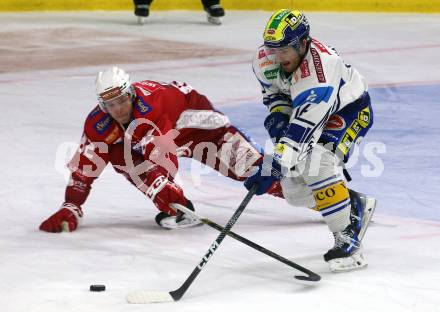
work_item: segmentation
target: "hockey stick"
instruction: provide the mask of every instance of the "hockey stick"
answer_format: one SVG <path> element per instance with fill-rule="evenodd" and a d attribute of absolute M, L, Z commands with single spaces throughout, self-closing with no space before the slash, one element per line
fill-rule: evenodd
<path fill-rule="evenodd" d="M 279 255 L 249 240 L 243 237 L 236 233 L 229 231 L 227 235 L 250 247 L 271 257 L 285 264 L 306 274 L 308 276 L 299 275 L 294 277 L 299 280 L 318 282 L 321 278 L 319 275 Z M 173 204 L 172 206 L 177 209 L 201 221 L 205 224 L 219 231 L 220 232 L 224 230 L 224 228 L 216 223 L 207 218 L 199 216 L 193 211 L 182 205 L 178 204 Z"/>
<path fill-rule="evenodd" d="M 134 291 L 127 294 L 126 298 L 127 302 L 132 303 L 139 304 L 161 302 L 171 302 L 180 300 L 190 286 L 201 271 L 211 258 L 225 237 L 228 232 L 236 222 L 252 198 L 258 188 L 258 184 L 254 184 L 247 194 L 240 205 L 229 220 L 225 227 L 211 245 L 199 263 L 181 286 L 177 289 L 171 292 L 161 291 Z"/>

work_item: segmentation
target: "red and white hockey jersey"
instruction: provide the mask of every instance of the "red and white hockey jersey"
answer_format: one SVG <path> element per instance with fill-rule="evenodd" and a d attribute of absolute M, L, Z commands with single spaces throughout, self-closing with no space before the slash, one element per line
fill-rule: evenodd
<path fill-rule="evenodd" d="M 194 129 L 217 129 L 229 126 L 229 119 L 219 112 L 214 111 L 208 99 L 185 84 L 174 82 L 169 84 L 146 80 L 133 84 L 136 95 L 133 103 L 132 122 L 128 125 L 122 125 L 117 122 L 108 114 L 96 106 L 87 117 L 85 121 L 83 135 L 79 149 L 68 165 L 72 172 L 70 184 L 66 189 L 65 202 L 72 202 L 80 206 L 85 202 L 94 180 L 98 177 L 109 162 L 113 164 L 116 170 L 124 171 L 125 160 L 117 159 L 111 157 L 123 158 L 121 150 L 128 142 L 130 151 L 133 155 L 129 161 L 141 161 L 154 159 L 151 164 L 155 168 L 160 167 L 164 174 L 173 177 L 178 169 L 177 158 L 178 154 L 185 151 L 185 145 L 189 142 L 200 142 L 202 138 L 194 136 Z M 127 172 L 121 172 L 133 183 L 139 188 L 138 183 L 134 183 Z M 118 150 L 118 153 L 112 152 Z"/>

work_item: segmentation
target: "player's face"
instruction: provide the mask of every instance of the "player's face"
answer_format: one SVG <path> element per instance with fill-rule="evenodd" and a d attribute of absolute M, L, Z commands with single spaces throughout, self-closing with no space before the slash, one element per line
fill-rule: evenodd
<path fill-rule="evenodd" d="M 105 102 L 105 106 L 109 114 L 118 122 L 122 124 L 126 124 L 126 123 L 130 122 L 132 113 L 133 105 L 131 99 L 129 95 L 122 95 L 113 99 L 112 99 Z"/>
<path fill-rule="evenodd" d="M 266 48 L 266 54 L 274 58 L 275 62 L 279 63 L 284 72 L 290 74 L 294 72 L 299 66 L 302 59 L 302 57 L 305 53 L 307 48 L 307 42 L 305 39 L 301 44 L 299 53 L 293 46 L 289 46 L 278 48 Z"/>
<path fill-rule="evenodd" d="M 275 57 L 277 61 L 281 66 L 284 72 L 288 73 L 292 73 L 298 68 L 301 58 L 297 51 L 291 46 L 287 46 L 287 47 L 276 49 L 275 53 Z"/>

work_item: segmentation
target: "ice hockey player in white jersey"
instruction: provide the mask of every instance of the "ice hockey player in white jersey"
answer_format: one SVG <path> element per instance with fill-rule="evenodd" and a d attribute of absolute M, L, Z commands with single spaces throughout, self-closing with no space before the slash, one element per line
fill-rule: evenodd
<path fill-rule="evenodd" d="M 368 264 L 363 254 L 361 242 L 376 205 L 375 199 L 349 189 L 346 185 L 347 173 L 343 165 L 348 159 L 354 145 L 359 143 L 373 124 L 373 113 L 365 79 L 352 66 L 345 64 L 334 49 L 310 37 L 310 26 L 303 12 L 283 9 L 273 13 L 264 30 L 264 44 L 258 50 L 253 61 L 253 70 L 262 87 L 263 102 L 270 112 L 263 123 L 275 144 L 273 157 L 267 157 L 256 173 L 245 181 L 245 185 L 249 190 L 255 182 L 259 184 L 257 195 L 264 194 L 275 179 L 280 179 L 284 196 L 291 205 L 311 208 L 320 212 L 334 236 L 335 244 L 323 257 L 330 264 L 330 270 L 335 272 L 346 271 L 364 267 Z"/>

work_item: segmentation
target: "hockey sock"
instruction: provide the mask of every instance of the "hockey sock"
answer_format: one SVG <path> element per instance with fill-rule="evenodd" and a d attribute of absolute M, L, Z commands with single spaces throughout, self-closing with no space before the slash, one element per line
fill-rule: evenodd
<path fill-rule="evenodd" d="M 322 183 L 316 183 L 313 187 L 313 193 L 316 203 L 315 210 L 319 211 L 323 217 L 331 232 L 339 232 L 345 229 L 350 223 L 350 213 L 351 203 L 349 193 L 344 181 L 340 180 L 334 182 L 322 181 Z"/>

